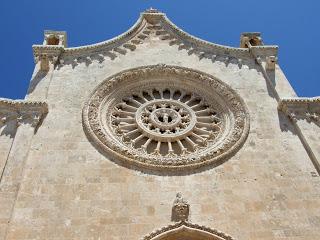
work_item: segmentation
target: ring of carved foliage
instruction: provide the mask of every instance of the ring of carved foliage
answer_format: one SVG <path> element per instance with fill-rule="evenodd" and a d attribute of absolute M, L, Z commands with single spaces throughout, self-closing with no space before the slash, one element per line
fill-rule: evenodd
<path fill-rule="evenodd" d="M 197 71 L 181 67 L 162 65 L 154 65 L 127 70 L 110 77 L 96 88 L 87 102 L 83 110 L 83 117 L 84 125 L 89 137 L 106 153 L 119 160 L 144 167 L 155 169 L 177 169 L 198 167 L 225 159 L 237 150 L 245 140 L 249 130 L 249 117 L 248 112 L 241 98 L 228 86 L 210 75 Z"/>

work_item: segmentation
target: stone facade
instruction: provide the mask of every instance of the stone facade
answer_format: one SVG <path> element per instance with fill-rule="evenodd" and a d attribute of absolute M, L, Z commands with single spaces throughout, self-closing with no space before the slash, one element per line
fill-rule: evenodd
<path fill-rule="evenodd" d="M 135 239 L 155 240 L 188 239 L 235 239 L 239 240 L 258 239 L 320 239 L 320 227 L 320 130 L 319 126 L 320 98 L 298 98 L 277 63 L 277 46 L 264 45 L 260 33 L 245 33 L 241 35 L 240 48 L 227 47 L 207 42 L 189 35 L 177 27 L 162 13 L 154 9 L 143 12 L 133 28 L 116 38 L 97 44 L 73 48 L 67 48 L 67 36 L 65 32 L 45 31 L 43 45 L 33 45 L 35 68 L 25 100 L 0 99 L 0 239 L 8 240 L 29 239 L 106 239 L 110 240 Z"/>

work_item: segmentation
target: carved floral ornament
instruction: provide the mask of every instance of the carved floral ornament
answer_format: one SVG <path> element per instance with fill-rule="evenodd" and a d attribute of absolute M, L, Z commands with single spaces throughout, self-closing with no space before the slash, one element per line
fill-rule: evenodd
<path fill-rule="evenodd" d="M 199 167 L 228 158 L 232 153 L 236 152 L 247 137 L 249 126 L 249 117 L 245 105 L 239 96 L 225 84 L 211 76 L 197 71 L 181 67 L 161 65 L 153 65 L 124 71 L 109 78 L 96 88 L 83 109 L 83 122 L 88 135 L 99 147 L 102 151 L 121 161 L 140 166 L 153 169 L 178 169 Z"/>

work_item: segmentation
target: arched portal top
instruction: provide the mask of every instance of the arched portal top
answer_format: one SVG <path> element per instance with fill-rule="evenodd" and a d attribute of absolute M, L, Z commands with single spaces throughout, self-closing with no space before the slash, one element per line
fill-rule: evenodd
<path fill-rule="evenodd" d="M 141 239 L 143 240 L 236 240 L 228 235 L 217 230 L 191 223 L 183 221 L 172 225 L 169 225 L 165 227 L 155 231 L 148 235 Z"/>

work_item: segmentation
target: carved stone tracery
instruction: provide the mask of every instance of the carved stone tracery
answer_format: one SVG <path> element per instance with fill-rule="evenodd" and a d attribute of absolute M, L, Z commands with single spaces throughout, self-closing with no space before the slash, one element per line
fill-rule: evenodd
<path fill-rule="evenodd" d="M 144 167 L 155 169 L 176 169 L 200 167 L 215 162 L 224 160 L 231 154 L 235 152 L 244 141 L 248 133 L 249 123 L 249 118 L 247 110 L 239 96 L 226 85 L 209 75 L 196 71 L 181 67 L 161 65 L 150 66 L 137 68 L 122 72 L 111 77 L 97 87 L 84 107 L 83 114 L 84 125 L 89 137 L 105 152 L 110 154 L 118 160 Z"/>

